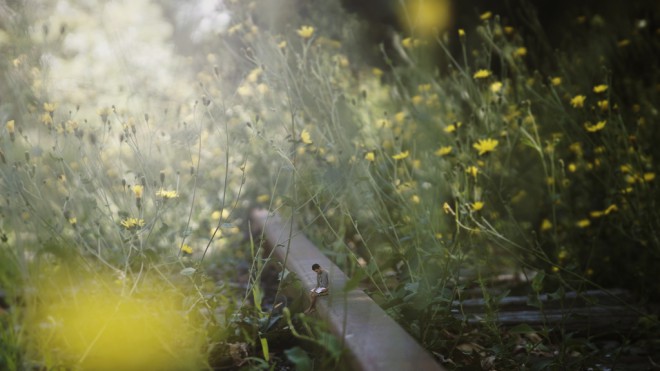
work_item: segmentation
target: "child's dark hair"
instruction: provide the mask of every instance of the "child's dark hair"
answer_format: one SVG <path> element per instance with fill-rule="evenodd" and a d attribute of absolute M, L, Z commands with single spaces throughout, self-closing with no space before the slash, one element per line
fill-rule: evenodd
<path fill-rule="evenodd" d="M 313 270 L 315 270 L 321 267 L 320 266 L 319 264 L 313 264 L 312 269 Z"/>

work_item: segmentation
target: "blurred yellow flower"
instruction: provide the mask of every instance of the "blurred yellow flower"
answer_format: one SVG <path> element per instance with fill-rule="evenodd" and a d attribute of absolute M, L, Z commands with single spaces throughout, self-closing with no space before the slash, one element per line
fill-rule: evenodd
<path fill-rule="evenodd" d="M 124 219 L 120 222 L 121 226 L 122 226 L 127 229 L 131 229 L 144 226 L 145 223 L 143 219 L 133 218 L 135 217 L 131 217 Z"/>
<path fill-rule="evenodd" d="M 544 218 L 541 224 L 541 228 L 540 226 L 541 231 L 546 231 L 550 230 L 553 226 L 552 222 L 549 221 L 551 220 L 545 219 Z"/>
<path fill-rule="evenodd" d="M 177 198 L 179 197 L 178 193 L 174 190 L 165 190 L 161 188 L 156 192 L 156 196 L 160 197 L 164 199 L 172 199 Z"/>
<path fill-rule="evenodd" d="M 185 254 L 192 254 L 193 250 L 192 247 L 187 244 L 183 244 L 183 246 L 181 246 L 181 252 L 183 252 Z"/>
<path fill-rule="evenodd" d="M 10 120 L 6 122 L 6 129 L 9 134 L 13 134 L 15 131 L 15 122 L 14 120 Z"/>
<path fill-rule="evenodd" d="M 447 126 L 443 129 L 446 133 L 452 133 L 456 131 L 457 126 L 453 124 L 451 124 Z"/>
<path fill-rule="evenodd" d="M 308 39 L 308 38 L 312 37 L 313 34 L 315 30 L 313 27 L 304 25 L 299 29 L 297 30 L 297 34 L 304 39 Z"/>
<path fill-rule="evenodd" d="M 421 92 L 427 92 L 431 90 L 431 84 L 421 84 L 419 85 L 418 86 L 418 91 Z"/>
<path fill-rule="evenodd" d="M 262 194 L 258 196 L 257 195 L 256 201 L 260 203 L 265 203 L 269 201 L 270 199 L 270 195 L 266 194 Z M 216 220 L 219 219 L 219 215 L 217 219 L 213 218 Z M 219 212 L 217 213 L 219 214 Z"/>
<path fill-rule="evenodd" d="M 594 86 L 593 91 L 595 93 L 602 93 L 608 90 L 608 86 L 604 84 L 601 84 L 599 85 Z"/>
<path fill-rule="evenodd" d="M 585 228 L 589 226 L 590 226 L 591 222 L 587 219 L 581 219 L 575 224 L 580 228 Z"/>
<path fill-rule="evenodd" d="M 607 111 L 609 107 L 609 101 L 607 100 L 601 100 L 597 102 L 598 107 L 603 111 Z"/>
<path fill-rule="evenodd" d="M 300 135 L 301 141 L 305 144 L 312 144 L 311 136 L 308 130 L 307 129 L 303 129 Z"/>
<path fill-rule="evenodd" d="M 524 47 L 520 47 L 514 52 L 514 56 L 517 57 L 522 57 L 526 55 L 527 53 L 527 49 Z"/>
<path fill-rule="evenodd" d="M 471 205 L 471 210 L 474 211 L 478 211 L 484 208 L 484 203 L 480 201 L 477 201 L 472 204 Z"/>
<path fill-rule="evenodd" d="M 562 81 L 562 78 L 560 77 L 554 77 L 551 79 L 551 83 L 553 86 L 557 86 L 561 85 Z"/>
<path fill-rule="evenodd" d="M 582 108 L 584 105 L 584 101 L 585 103 L 586 96 L 582 95 L 577 95 L 571 99 L 570 104 L 575 108 Z"/>
<path fill-rule="evenodd" d="M 68 219 L 68 222 L 72 225 L 76 225 L 77 223 L 77 219 L 76 217 L 72 217 Z"/>
<path fill-rule="evenodd" d="M 45 102 L 43 105 L 43 107 L 45 111 L 50 113 L 54 112 L 57 107 L 57 104 L 55 103 L 51 103 Z"/>
<path fill-rule="evenodd" d="M 630 40 L 628 39 L 623 39 L 617 42 L 617 44 L 618 47 L 624 47 L 629 45 L 630 44 Z"/>
<path fill-rule="evenodd" d="M 48 113 L 44 113 L 41 117 L 41 122 L 47 126 L 48 126 L 53 123 L 53 121 L 52 116 Z"/>
<path fill-rule="evenodd" d="M 569 172 L 573 173 L 577 170 L 577 166 L 573 163 L 570 163 L 568 166 L 568 168 Z"/>
<path fill-rule="evenodd" d="M 602 121 L 600 121 L 595 124 L 591 124 L 590 122 L 586 122 L 584 125 L 585 129 L 589 132 L 596 132 L 601 130 L 605 127 L 607 122 L 604 120 Z"/>
<path fill-rule="evenodd" d="M 383 73 L 384 73 L 382 69 L 375 67 L 372 69 L 372 73 L 376 76 L 379 77 L 383 75 Z"/>
<path fill-rule="evenodd" d="M 489 152 L 490 152 L 494 151 L 498 144 L 498 140 L 489 138 L 487 139 L 480 139 L 477 143 L 473 144 L 473 147 L 477 150 L 478 150 L 479 155 L 483 155 Z"/>
<path fill-rule="evenodd" d="M 366 153 L 365 158 L 366 160 L 371 162 L 375 161 L 375 155 L 373 151 L 369 151 L 371 152 Z"/>
<path fill-rule="evenodd" d="M 479 171 L 477 167 L 475 166 L 471 166 L 467 168 L 466 169 L 466 173 L 470 174 L 471 175 L 475 178 L 477 177 Z"/>
<path fill-rule="evenodd" d="M 465 33 L 464 29 L 458 29 L 458 33 L 459 37 L 465 37 Z"/>
<path fill-rule="evenodd" d="M 437 156 L 444 156 L 450 154 L 452 151 L 452 147 L 450 146 L 445 146 L 441 147 L 433 153 Z"/>
<path fill-rule="evenodd" d="M 500 92 L 502 88 L 503 84 L 501 83 L 503 82 L 497 81 L 490 85 L 490 88 L 491 92 L 496 93 Z"/>
<path fill-rule="evenodd" d="M 632 166 L 629 164 L 625 164 L 620 166 L 620 171 L 624 173 L 628 173 L 632 171 Z"/>
<path fill-rule="evenodd" d="M 413 195 L 411 198 L 411 202 L 415 204 L 420 204 L 421 200 L 419 196 L 417 195 Z"/>
<path fill-rule="evenodd" d="M 643 176 L 644 181 L 649 182 L 654 180 L 655 178 L 655 173 L 651 172 L 646 172 L 648 173 L 644 173 Z"/>
<path fill-rule="evenodd" d="M 481 69 L 474 73 L 473 78 L 478 79 L 483 79 L 488 77 L 491 76 L 491 71 L 485 69 Z"/>
<path fill-rule="evenodd" d="M 136 198 L 141 198 L 143 194 L 143 186 L 141 185 L 134 185 L 132 189 L 134 194 Z"/>
<path fill-rule="evenodd" d="M 286 48 L 287 44 L 287 41 L 282 41 L 277 45 L 279 49 L 282 49 Z"/>
<path fill-rule="evenodd" d="M 450 205 L 446 202 L 444 202 L 443 205 L 443 211 L 447 214 L 452 213 L 450 214 L 454 215 L 454 213 Z"/>
<path fill-rule="evenodd" d="M 480 15 L 480 19 L 483 20 L 487 20 L 491 18 L 492 16 L 492 12 L 490 11 L 486 11 Z"/>
<path fill-rule="evenodd" d="M 395 160 L 399 160 L 407 158 L 409 155 L 409 151 L 404 151 L 392 156 L 393 159 Z"/>

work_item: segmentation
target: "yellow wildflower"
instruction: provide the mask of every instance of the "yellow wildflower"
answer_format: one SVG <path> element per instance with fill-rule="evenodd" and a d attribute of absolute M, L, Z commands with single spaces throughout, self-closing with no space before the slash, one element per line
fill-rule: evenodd
<path fill-rule="evenodd" d="M 554 77 L 550 79 L 552 86 L 557 86 L 561 85 L 562 82 L 562 78 L 560 77 Z"/>
<path fill-rule="evenodd" d="M 474 73 L 473 78 L 478 79 L 483 79 L 488 77 L 492 75 L 491 71 L 485 69 L 481 69 Z"/>
<path fill-rule="evenodd" d="M 655 173 L 651 172 L 646 172 L 648 173 L 644 173 L 643 176 L 644 181 L 649 182 L 654 180 L 655 178 Z"/>
<path fill-rule="evenodd" d="M 596 93 L 602 93 L 608 90 L 608 86 L 604 84 L 601 84 L 593 87 L 593 92 Z"/>
<path fill-rule="evenodd" d="M 138 219 L 133 217 L 129 217 L 129 218 L 124 219 L 120 222 L 121 226 L 122 226 L 127 229 L 131 229 L 144 226 L 145 223 L 143 219 Z"/>
<path fill-rule="evenodd" d="M 372 73 L 376 76 L 379 77 L 383 75 L 383 73 L 384 73 L 382 69 L 375 67 L 372 69 Z"/>
<path fill-rule="evenodd" d="M 487 139 L 480 139 L 477 143 L 473 144 L 473 147 L 477 150 L 478 150 L 479 155 L 483 155 L 489 152 L 490 152 L 494 151 L 498 144 L 498 140 L 489 138 Z"/>
<path fill-rule="evenodd" d="M 452 147 L 450 146 L 445 146 L 441 147 L 433 153 L 437 156 L 444 156 L 450 154 L 452 151 Z"/>
<path fill-rule="evenodd" d="M 415 204 L 420 204 L 421 200 L 418 195 L 413 195 L 411 198 L 411 202 Z"/>
<path fill-rule="evenodd" d="M 475 178 L 477 177 L 479 171 L 477 167 L 475 166 L 471 166 L 467 168 L 466 169 L 466 173 L 470 174 L 471 175 Z"/>
<path fill-rule="evenodd" d="M 45 102 L 43 105 L 43 107 L 45 111 L 50 113 L 54 112 L 57 107 L 57 104 L 55 103 L 51 103 Z"/>
<path fill-rule="evenodd" d="M 490 85 L 490 89 L 492 93 L 497 93 L 501 91 L 503 85 L 502 82 L 498 81 L 496 81 Z"/>
<path fill-rule="evenodd" d="M 393 159 L 395 160 L 399 160 L 407 158 L 409 155 L 409 151 L 404 151 L 392 156 Z"/>
<path fill-rule="evenodd" d="M 257 195 L 256 201 L 260 203 L 265 203 L 269 201 L 270 199 L 270 195 L 266 194 L 262 194 L 258 196 Z M 219 219 L 219 217 L 216 219 L 215 220 Z M 218 213 L 219 215 L 219 212 Z"/>
<path fill-rule="evenodd" d="M 312 144 L 311 136 L 308 130 L 304 129 L 303 129 L 300 135 L 301 141 L 305 144 Z"/>
<path fill-rule="evenodd" d="M 76 217 L 72 217 L 68 219 L 68 222 L 72 225 L 76 225 L 77 223 L 77 219 Z"/>
<path fill-rule="evenodd" d="M 447 126 L 443 129 L 446 133 L 452 133 L 456 131 L 457 126 L 453 124 L 451 124 Z"/>
<path fill-rule="evenodd" d="M 598 107 L 603 111 L 607 111 L 609 107 L 609 103 L 608 100 L 601 100 L 597 102 Z"/>
<path fill-rule="evenodd" d="M 553 266 L 551 270 L 552 270 L 552 272 L 556 273 L 560 271 L 560 268 L 556 266 Z"/>
<path fill-rule="evenodd" d="M 53 122 L 52 116 L 48 113 L 44 113 L 41 117 L 41 122 L 47 126 L 51 125 Z"/>
<path fill-rule="evenodd" d="M 14 120 L 10 120 L 6 122 L 6 127 L 7 131 L 9 134 L 13 134 L 15 131 L 15 122 Z"/>
<path fill-rule="evenodd" d="M 474 211 L 478 211 L 484 208 L 484 203 L 480 201 L 478 201 L 471 204 L 471 210 Z"/>
<path fill-rule="evenodd" d="M 483 20 L 487 20 L 491 18 L 492 16 L 492 12 L 490 11 L 486 11 L 480 15 L 480 19 Z"/>
<path fill-rule="evenodd" d="M 591 218 L 598 218 L 604 215 L 603 211 L 591 211 L 589 215 L 590 215 Z"/>
<path fill-rule="evenodd" d="M 282 41 L 277 45 L 279 49 L 282 49 L 286 48 L 287 44 L 287 41 Z"/>
<path fill-rule="evenodd" d="M 552 222 L 549 221 L 551 220 L 545 219 L 544 219 L 541 224 L 541 228 L 540 226 L 541 231 L 545 231 L 550 230 L 553 226 Z"/>
<path fill-rule="evenodd" d="M 132 189 L 134 194 L 136 198 L 141 198 L 143 194 L 143 186 L 141 185 L 135 185 Z"/>
<path fill-rule="evenodd" d="M 181 246 L 181 252 L 183 252 L 185 254 L 192 254 L 193 250 L 192 247 L 187 244 L 183 244 L 183 246 Z"/>
<path fill-rule="evenodd" d="M 589 132 L 596 132 L 602 130 L 606 125 L 606 119 L 595 124 L 591 124 L 590 122 L 586 122 L 584 125 L 585 129 Z"/>
<path fill-rule="evenodd" d="M 418 86 L 418 91 L 421 92 L 427 92 L 431 90 L 431 84 L 421 84 L 419 85 Z"/>
<path fill-rule="evenodd" d="M 174 190 L 165 190 L 161 188 L 156 192 L 156 196 L 160 197 L 164 199 L 170 199 L 177 198 L 179 197 L 178 193 Z"/>
<path fill-rule="evenodd" d="M 464 29 L 458 29 L 458 34 L 460 38 L 465 37 L 465 33 Z"/>
<path fill-rule="evenodd" d="M 629 45 L 630 44 L 630 40 L 628 39 L 623 39 L 617 42 L 617 44 L 618 47 L 624 47 Z"/>
<path fill-rule="evenodd" d="M 526 55 L 527 53 L 527 49 L 524 47 L 520 47 L 514 52 L 514 56 L 517 57 L 522 57 Z"/>
<path fill-rule="evenodd" d="M 406 117 L 406 113 L 403 111 L 397 112 L 394 116 L 395 121 L 399 123 L 403 123 L 404 122 Z"/>
<path fill-rule="evenodd" d="M 312 37 L 312 36 L 314 32 L 315 31 L 313 27 L 304 25 L 299 29 L 297 31 L 298 35 L 304 39 L 308 39 L 308 38 Z"/>
<path fill-rule="evenodd" d="M 514 27 L 509 26 L 505 26 L 504 29 L 505 34 L 509 35 L 513 34 L 515 30 Z"/>
<path fill-rule="evenodd" d="M 607 215 L 611 213 L 611 212 L 618 211 L 618 208 L 616 204 L 612 204 L 603 211 L 604 214 Z"/>
<path fill-rule="evenodd" d="M 577 95 L 571 99 L 570 104 L 575 108 L 582 108 L 584 105 L 584 101 L 585 103 L 586 96 L 582 95 Z"/>
<path fill-rule="evenodd" d="M 570 163 L 568 166 L 568 168 L 569 172 L 573 173 L 577 170 L 577 166 L 573 163 Z"/>
<path fill-rule="evenodd" d="M 452 213 L 450 214 L 454 214 L 454 213 L 450 205 L 446 202 L 443 205 L 443 211 L 447 214 Z"/>
<path fill-rule="evenodd" d="M 575 224 L 580 228 L 585 228 L 589 226 L 590 226 L 591 222 L 587 219 L 581 219 Z"/>
<path fill-rule="evenodd" d="M 375 155 L 373 151 L 369 151 L 365 156 L 365 159 L 368 161 L 372 162 L 375 161 Z"/>
<path fill-rule="evenodd" d="M 624 173 L 628 173 L 632 171 L 632 166 L 628 164 L 625 164 L 620 166 L 620 171 Z"/>

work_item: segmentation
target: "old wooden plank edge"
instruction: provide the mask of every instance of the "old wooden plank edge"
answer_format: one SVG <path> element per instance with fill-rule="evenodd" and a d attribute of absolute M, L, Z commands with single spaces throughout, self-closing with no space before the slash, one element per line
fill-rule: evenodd
<path fill-rule="evenodd" d="M 308 291 L 316 284 L 316 275 L 311 268 L 314 263 L 319 263 L 330 275 L 330 294 L 317 300 L 317 314 L 326 321 L 336 337 L 343 339 L 350 356 L 350 360 L 355 369 L 368 371 L 387 370 L 443 370 L 439 363 L 410 335 L 367 295 L 359 289 L 343 290 L 349 278 L 310 241 L 298 230 L 294 227 L 290 233 L 291 225 L 279 216 L 262 209 L 256 209 L 251 212 L 250 220 L 253 232 L 260 233 L 273 250 L 273 256 L 284 263 L 286 268 L 300 277 L 303 285 Z"/>

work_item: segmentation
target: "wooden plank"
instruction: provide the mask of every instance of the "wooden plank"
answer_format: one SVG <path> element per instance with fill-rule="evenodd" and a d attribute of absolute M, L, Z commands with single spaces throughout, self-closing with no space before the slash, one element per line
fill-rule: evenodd
<path fill-rule="evenodd" d="M 286 268 L 300 277 L 307 291 L 316 285 L 316 275 L 311 268 L 313 264 L 318 263 L 330 274 L 330 295 L 317 299 L 317 313 L 328 322 L 334 335 L 343 340 L 349 353 L 351 362 L 355 369 L 368 371 L 391 370 L 443 370 L 436 360 L 364 292 L 358 289 L 343 290 L 349 278 L 297 229 L 276 215 L 260 209 L 252 211 L 250 220 L 253 230 L 261 234 L 273 251 L 273 256 L 282 262 Z"/>

